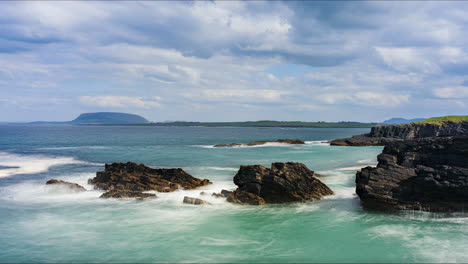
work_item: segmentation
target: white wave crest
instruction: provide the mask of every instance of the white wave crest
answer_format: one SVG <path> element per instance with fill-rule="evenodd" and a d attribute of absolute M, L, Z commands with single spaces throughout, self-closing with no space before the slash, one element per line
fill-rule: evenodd
<path fill-rule="evenodd" d="M 84 149 L 110 149 L 113 147 L 107 146 L 75 146 L 73 147 L 50 147 L 38 148 L 38 150 L 67 150 Z"/>
<path fill-rule="evenodd" d="M 85 162 L 77 160 L 71 157 L 55 157 L 39 155 L 26 155 L 16 154 L 4 152 L 0 152 L 0 166 L 7 167 L 0 170 L 0 177 L 8 177 L 19 174 L 32 174 L 39 173 L 47 171 L 50 167 L 54 166 L 70 164 L 80 164 Z"/>

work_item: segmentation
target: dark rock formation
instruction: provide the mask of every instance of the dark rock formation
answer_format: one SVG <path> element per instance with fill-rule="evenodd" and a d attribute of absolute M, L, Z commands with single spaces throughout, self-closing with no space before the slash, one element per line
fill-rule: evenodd
<path fill-rule="evenodd" d="M 389 138 L 375 137 L 371 137 L 367 135 L 369 134 L 365 134 L 363 135 L 359 135 L 353 136 L 349 138 L 330 140 L 330 145 L 341 146 L 384 146 L 390 142 L 397 141 L 402 139 Z"/>
<path fill-rule="evenodd" d="M 396 141 L 388 144 L 378 158 L 378 167 L 366 167 L 356 174 L 356 192 L 361 199 L 363 207 L 383 210 L 402 209 L 433 211 L 463 211 L 468 209 L 468 137 L 442 137 L 438 138 L 426 138 L 402 141 Z"/>
<path fill-rule="evenodd" d="M 412 123 L 400 125 L 380 125 L 372 127 L 370 133 L 351 137 L 352 138 L 338 139 L 330 141 L 330 145 L 347 146 L 384 146 L 391 142 L 412 139 L 431 137 L 467 136 L 468 136 L 468 122 L 446 122 L 441 124 L 421 123 Z"/>
<path fill-rule="evenodd" d="M 305 141 L 300 139 L 279 139 L 275 141 L 256 141 L 250 142 L 246 145 L 250 146 L 261 145 L 268 143 L 276 143 L 293 144 L 305 144 Z"/>
<path fill-rule="evenodd" d="M 246 144 L 237 143 L 225 144 L 218 144 L 213 146 L 216 147 L 238 147 L 243 145 L 248 146 L 265 145 L 263 144 L 270 143 L 275 143 L 294 144 L 305 144 L 305 141 L 300 139 L 278 139 L 280 140 L 270 141 L 253 141 Z"/>
<path fill-rule="evenodd" d="M 230 194 L 234 192 L 222 189 L 220 193 L 212 193 L 212 197 L 213 196 L 217 198 L 225 198 Z"/>
<path fill-rule="evenodd" d="M 154 194 L 150 193 L 144 193 L 139 191 L 121 190 L 113 190 L 102 194 L 99 198 L 134 198 L 141 199 L 150 198 L 154 198 L 158 197 Z"/>
<path fill-rule="evenodd" d="M 86 191 L 86 189 L 82 186 L 78 184 L 64 181 L 53 179 L 52 179 L 48 181 L 47 180 L 46 185 L 51 185 L 64 186 L 72 190 L 72 191 L 79 192 Z"/>
<path fill-rule="evenodd" d="M 87 181 L 91 184 L 93 184 L 96 189 L 111 190 L 145 191 L 154 190 L 161 192 L 171 192 L 176 190 L 180 187 L 187 189 L 192 189 L 212 183 L 206 179 L 199 179 L 192 176 L 179 168 L 169 169 L 154 169 L 141 164 L 129 162 L 127 163 L 114 163 L 105 165 L 105 170 L 96 173 L 96 177 Z"/>
<path fill-rule="evenodd" d="M 196 205 L 209 204 L 209 203 L 204 200 L 196 198 L 185 196 L 183 200 L 183 203 Z"/>
<path fill-rule="evenodd" d="M 271 169 L 258 165 L 241 166 L 234 178 L 234 182 L 238 187 L 235 191 L 227 196 L 227 201 L 235 203 L 258 205 L 268 203 L 282 203 L 313 200 L 318 200 L 324 196 L 333 194 L 333 192 L 324 184 L 313 176 L 314 172 L 308 169 L 304 164 L 289 162 L 287 163 L 273 163 Z"/>

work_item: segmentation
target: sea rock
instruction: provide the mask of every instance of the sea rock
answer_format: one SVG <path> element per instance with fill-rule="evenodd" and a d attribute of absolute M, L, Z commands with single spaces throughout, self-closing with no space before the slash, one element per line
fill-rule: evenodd
<path fill-rule="evenodd" d="M 263 144 L 270 143 L 274 143 L 293 144 L 305 144 L 305 141 L 300 139 L 277 139 L 279 140 L 271 141 L 253 141 L 246 144 L 237 143 L 225 144 L 219 144 L 212 146 L 215 147 L 238 147 L 243 145 L 248 146 L 265 145 Z"/>
<path fill-rule="evenodd" d="M 101 198 L 135 198 L 139 199 L 152 198 L 156 198 L 158 197 L 154 194 L 150 193 L 144 193 L 139 191 L 121 190 L 114 190 L 103 193 L 100 197 Z"/>
<path fill-rule="evenodd" d="M 384 146 L 392 142 L 413 139 L 431 137 L 467 136 L 468 136 L 468 122 L 445 122 L 441 124 L 421 123 L 412 123 L 400 125 L 378 125 L 371 128 L 371 132 L 367 134 L 359 135 L 348 138 L 331 140 L 329 145 L 344 146 Z"/>
<path fill-rule="evenodd" d="M 333 194 L 333 191 L 319 180 L 313 176 L 314 172 L 308 169 L 304 164 L 300 163 L 289 162 L 287 163 L 273 163 L 270 169 L 260 165 L 255 165 L 241 166 L 238 172 L 234 177 L 234 182 L 238 187 L 235 191 L 227 196 L 227 201 L 235 203 L 257 205 L 269 203 L 270 204 L 294 202 L 301 201 L 316 200 L 320 199 L 324 196 Z"/>
<path fill-rule="evenodd" d="M 204 200 L 197 198 L 190 197 L 186 196 L 184 196 L 183 203 L 188 204 L 199 205 L 206 204 L 210 204 Z"/>
<path fill-rule="evenodd" d="M 212 147 L 238 147 L 243 145 L 240 143 L 232 143 L 230 144 L 217 144 Z"/>
<path fill-rule="evenodd" d="M 78 184 L 64 181 L 60 180 L 52 179 L 46 182 L 46 185 L 51 185 L 64 186 L 68 188 L 73 191 L 78 192 L 82 192 L 87 190 L 82 186 Z"/>
<path fill-rule="evenodd" d="M 171 192 L 176 190 L 180 187 L 187 189 L 192 189 L 210 184 L 212 183 L 206 179 L 199 179 L 192 176 L 179 168 L 165 169 L 154 169 L 141 164 L 129 162 L 127 163 L 114 163 L 105 165 L 105 170 L 97 172 L 95 178 L 87 180 L 89 183 L 94 185 L 95 189 L 111 190 L 146 191 L 153 190 L 161 192 Z"/>
<path fill-rule="evenodd" d="M 230 194 L 234 192 L 222 189 L 220 193 L 212 193 L 212 197 L 213 196 L 217 198 L 225 198 Z"/>
<path fill-rule="evenodd" d="M 300 139 L 278 139 L 280 140 L 272 141 L 255 141 L 247 143 L 247 146 L 264 145 L 262 144 L 271 143 L 275 143 L 292 144 L 305 144 L 305 141 Z"/>
<path fill-rule="evenodd" d="M 397 141 L 389 143 L 378 157 L 378 167 L 367 167 L 358 172 L 356 176 L 356 191 L 364 207 L 372 209 L 387 210 L 395 210 L 404 209 L 431 211 L 466 211 L 468 203 L 468 137 L 442 137 L 438 138 L 426 138 L 402 141 Z"/>

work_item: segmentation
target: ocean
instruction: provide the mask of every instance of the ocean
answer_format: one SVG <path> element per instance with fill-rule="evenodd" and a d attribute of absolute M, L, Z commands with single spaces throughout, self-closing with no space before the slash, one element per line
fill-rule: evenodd
<path fill-rule="evenodd" d="M 354 175 L 360 167 L 377 164 L 376 157 L 383 147 L 347 147 L 331 146 L 323 141 L 364 133 L 370 129 L 334 128 L 271 128 L 187 127 L 27 125 L 0 125 L 0 262 L 119 262 L 204 262 L 250 262 L 296 262 L 345 263 L 360 262 L 468 262 L 468 215 L 432 213 L 411 211 L 392 214 L 366 211 L 362 208 L 354 190 Z M 210 196 L 201 196 L 200 192 L 218 192 L 222 189 L 235 189 L 232 179 L 240 165 L 260 164 L 269 167 L 272 162 L 300 161 L 321 175 L 320 180 L 327 184 L 336 194 L 315 202 L 261 206 L 244 206 L 231 204 Z M 87 182 L 106 163 L 131 161 L 155 167 L 179 167 L 196 177 L 210 179 L 214 184 L 195 190 L 158 194 L 159 198 L 142 201 L 131 199 L 98 199 L 103 191 L 93 189 Z M 229 148 L 212 148 L 214 144 L 284 139 L 305 139 L 306 145 L 267 144 L 262 146 Z M 78 183 L 90 190 L 84 193 L 68 193 L 44 185 L 48 179 L 58 179 Z M 209 201 L 211 205 L 195 206 L 181 203 L 184 196 L 198 197 Z"/>

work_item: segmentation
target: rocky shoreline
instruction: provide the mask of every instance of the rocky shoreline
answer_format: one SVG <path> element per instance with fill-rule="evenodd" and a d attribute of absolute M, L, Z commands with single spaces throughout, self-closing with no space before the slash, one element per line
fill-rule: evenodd
<path fill-rule="evenodd" d="M 355 136 L 348 138 L 331 140 L 329 145 L 342 146 L 384 146 L 392 142 L 422 138 L 437 137 L 464 136 L 468 136 L 468 122 L 446 122 L 442 124 L 418 123 L 412 123 L 400 125 L 380 125 L 372 127 L 370 133 Z"/>
<path fill-rule="evenodd" d="M 378 157 L 379 164 L 375 167 L 367 167 L 358 172 L 356 176 L 356 192 L 360 198 L 364 207 L 372 209 L 385 210 L 419 210 L 440 212 L 441 211 L 463 211 L 468 209 L 468 137 L 441 137 L 439 138 L 426 138 L 392 142 L 387 145 Z"/>

